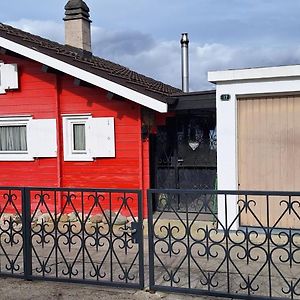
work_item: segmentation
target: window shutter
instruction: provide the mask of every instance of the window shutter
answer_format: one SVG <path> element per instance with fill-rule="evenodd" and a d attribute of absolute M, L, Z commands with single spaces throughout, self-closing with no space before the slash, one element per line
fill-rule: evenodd
<path fill-rule="evenodd" d="M 17 89 L 18 87 L 18 73 L 17 64 L 4 64 L 0 63 L 0 93 L 5 93 L 5 90 L 13 89 Z"/>
<path fill-rule="evenodd" d="M 89 150 L 92 157 L 115 157 L 115 144 L 114 121 L 114 117 L 105 117 L 103 118 L 92 118 L 89 122 L 90 126 L 89 130 L 90 136 L 90 145 Z"/>
<path fill-rule="evenodd" d="M 39 120 L 34 119 L 29 122 L 27 126 L 28 126 L 28 132 L 27 136 L 28 150 L 29 154 L 33 157 L 57 157 L 57 151 L 56 128 L 56 119 L 37 119 Z"/>

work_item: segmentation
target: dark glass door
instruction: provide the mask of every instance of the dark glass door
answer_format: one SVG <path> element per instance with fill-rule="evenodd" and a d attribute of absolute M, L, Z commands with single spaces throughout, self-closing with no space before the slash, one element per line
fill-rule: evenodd
<path fill-rule="evenodd" d="M 216 184 L 216 126 L 215 113 L 209 112 L 196 115 L 186 115 L 167 118 L 166 125 L 158 127 L 157 135 L 154 141 L 155 144 L 154 149 L 154 177 L 153 184 L 155 188 L 168 189 L 172 188 L 179 189 L 214 189 Z M 188 203 L 189 210 L 195 209 L 199 206 L 198 199 L 191 199 L 187 196 L 181 196 L 181 199 L 176 199 L 178 210 L 185 209 Z M 162 205 L 157 198 L 155 207 L 159 210 Z"/>

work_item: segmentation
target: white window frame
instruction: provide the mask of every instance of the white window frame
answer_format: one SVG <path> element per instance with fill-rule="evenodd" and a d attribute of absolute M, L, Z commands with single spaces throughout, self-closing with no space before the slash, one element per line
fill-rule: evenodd
<path fill-rule="evenodd" d="M 30 154 L 28 148 L 29 150 L 28 139 L 28 123 L 32 120 L 32 116 L 21 116 L 19 117 L 0 117 L 0 126 L 26 126 L 26 130 L 27 150 L 25 151 L 0 151 L 0 161 L 31 161 L 35 159 Z"/>
<path fill-rule="evenodd" d="M 89 124 L 92 117 L 89 113 L 84 115 L 63 115 L 63 129 L 64 151 L 64 161 L 93 161 L 93 158 L 91 154 L 88 146 L 90 142 L 88 132 L 90 124 Z M 86 150 L 74 150 L 74 140 L 73 125 L 76 124 L 85 124 L 85 142 Z"/>
<path fill-rule="evenodd" d="M 92 161 L 96 158 L 113 158 L 116 156 L 115 151 L 115 138 L 114 117 L 97 117 L 93 118 L 91 114 L 74 114 L 70 115 L 62 115 L 63 121 L 63 130 L 64 152 L 64 161 Z M 74 150 L 74 142 L 73 125 L 75 124 L 85 124 L 85 142 L 86 150 Z"/>

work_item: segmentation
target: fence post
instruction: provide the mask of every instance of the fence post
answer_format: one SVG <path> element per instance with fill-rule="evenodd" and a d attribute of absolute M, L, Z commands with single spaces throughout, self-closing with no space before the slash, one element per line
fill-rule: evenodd
<path fill-rule="evenodd" d="M 149 250 L 148 248 L 149 262 L 149 287 L 150 291 L 154 291 L 155 280 L 154 279 L 155 275 L 154 274 L 155 271 L 154 266 L 154 250 L 155 252 L 154 245 L 154 235 L 153 214 L 153 209 L 152 205 L 153 201 L 152 201 L 154 193 L 152 194 L 151 190 L 149 189 L 148 188 L 147 195 L 148 216 L 148 244 Z"/>
<path fill-rule="evenodd" d="M 30 189 L 28 188 L 22 188 L 22 215 L 23 237 L 23 254 L 24 274 L 24 278 L 27 280 L 31 280 L 32 274 L 32 263 L 31 230 L 31 215 L 30 194 Z"/>
<path fill-rule="evenodd" d="M 140 289 L 144 289 L 145 280 L 144 279 L 144 234 L 143 219 L 144 215 L 143 204 L 143 195 L 141 190 L 140 189 L 137 193 L 138 199 L 138 225 L 139 253 L 139 279 Z"/>

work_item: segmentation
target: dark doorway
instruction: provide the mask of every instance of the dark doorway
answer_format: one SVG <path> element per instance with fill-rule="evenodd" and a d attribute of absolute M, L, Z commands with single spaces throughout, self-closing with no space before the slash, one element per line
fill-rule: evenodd
<path fill-rule="evenodd" d="M 215 112 L 208 111 L 195 114 L 190 114 L 178 115 L 174 117 L 167 118 L 165 126 L 159 126 L 155 138 L 152 138 L 153 163 L 152 176 L 152 187 L 159 189 L 214 189 L 216 184 L 216 123 Z M 177 198 L 178 206 L 178 211 L 187 206 L 186 201 L 188 201 L 189 211 L 198 205 L 197 199 L 190 199 L 188 195 Z M 155 199 L 155 207 L 159 210 L 163 204 L 159 199 Z"/>

